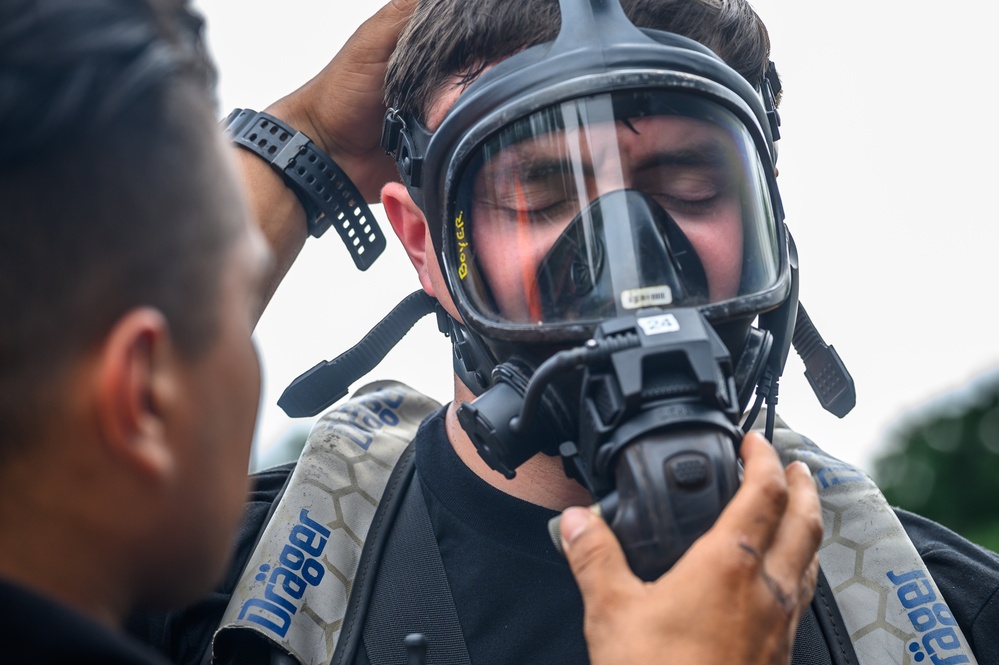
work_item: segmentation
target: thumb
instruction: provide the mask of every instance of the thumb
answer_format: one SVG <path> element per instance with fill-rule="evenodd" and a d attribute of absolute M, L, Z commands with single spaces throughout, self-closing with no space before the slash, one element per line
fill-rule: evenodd
<path fill-rule="evenodd" d="M 599 598 L 620 589 L 630 581 L 638 580 L 629 569 L 623 550 L 608 525 L 588 508 L 572 507 L 564 511 L 560 524 L 560 533 L 566 557 L 586 604 L 599 603 Z"/>

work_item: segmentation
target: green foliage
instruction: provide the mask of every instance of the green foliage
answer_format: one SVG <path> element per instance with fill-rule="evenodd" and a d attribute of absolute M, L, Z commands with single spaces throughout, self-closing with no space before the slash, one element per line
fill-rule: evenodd
<path fill-rule="evenodd" d="M 958 404 L 954 398 L 946 409 L 924 414 L 918 422 L 914 419 L 904 424 L 895 439 L 881 455 L 875 459 L 872 474 L 890 503 L 937 521 L 975 542 L 999 552 L 999 383 L 982 389 L 972 403 Z"/>

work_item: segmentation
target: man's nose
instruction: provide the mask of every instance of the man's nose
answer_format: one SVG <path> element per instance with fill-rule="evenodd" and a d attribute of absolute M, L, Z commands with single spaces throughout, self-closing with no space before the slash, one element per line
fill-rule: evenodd
<path fill-rule="evenodd" d="M 602 170 L 595 180 L 594 185 L 591 189 L 590 198 L 590 203 L 597 198 L 614 192 L 633 188 L 634 176 L 630 173 L 623 170 L 618 166 L 616 168 Z"/>

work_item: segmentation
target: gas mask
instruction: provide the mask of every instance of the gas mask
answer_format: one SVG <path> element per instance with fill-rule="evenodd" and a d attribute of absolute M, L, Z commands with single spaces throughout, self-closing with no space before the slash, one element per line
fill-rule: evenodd
<path fill-rule="evenodd" d="M 798 315 L 796 256 L 786 229 L 774 170 L 777 117 L 767 79 L 756 89 L 704 46 L 678 35 L 633 27 L 616 0 L 560 0 L 563 27 L 555 41 L 529 48 L 488 69 L 463 92 L 434 133 L 417 119 L 388 111 L 382 144 L 395 158 L 410 194 L 426 215 L 437 256 L 461 322 L 437 309 L 441 329 L 453 339 L 455 372 L 478 398 L 458 408 L 458 420 L 490 467 L 512 479 L 518 466 L 538 453 L 561 456 L 567 474 L 588 488 L 621 542 L 633 570 L 646 580 L 660 576 L 709 528 L 739 485 L 738 446 L 765 400 L 773 401 L 793 335 L 822 356 L 815 371 L 826 374 L 824 402 L 844 412 L 852 406 L 852 382 L 834 353 Z M 315 412 L 343 395 L 350 380 L 371 369 L 346 354 L 299 379 L 282 399 L 298 413 Z M 392 316 L 411 321 L 429 310 L 429 299 L 415 294 Z M 744 423 L 739 423 L 756 389 L 757 400 Z"/>

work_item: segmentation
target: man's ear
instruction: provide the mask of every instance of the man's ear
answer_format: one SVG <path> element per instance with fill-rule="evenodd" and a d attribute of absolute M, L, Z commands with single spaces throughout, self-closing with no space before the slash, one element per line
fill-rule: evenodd
<path fill-rule="evenodd" d="M 145 307 L 132 310 L 121 317 L 105 337 L 96 359 L 95 378 L 96 383 L 95 398 L 98 423 L 103 442 L 110 455 L 153 480 L 165 478 L 172 474 L 175 463 L 175 452 L 169 439 L 165 411 L 174 406 L 178 392 L 177 358 L 165 317 L 156 309 Z"/>
<path fill-rule="evenodd" d="M 414 201 L 403 184 L 398 182 L 391 182 L 382 187 L 381 200 L 388 218 L 396 234 L 399 238 L 416 270 L 424 290 L 430 295 L 436 297 L 436 293 L 429 275 L 428 261 L 434 259 L 427 254 L 433 251 L 429 243 L 426 218 Z"/>

